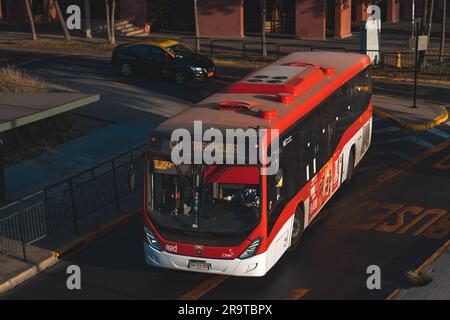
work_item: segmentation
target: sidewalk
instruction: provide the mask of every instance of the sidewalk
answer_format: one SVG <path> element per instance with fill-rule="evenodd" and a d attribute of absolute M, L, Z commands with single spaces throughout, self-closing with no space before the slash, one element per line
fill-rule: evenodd
<path fill-rule="evenodd" d="M 14 255 L 4 256 L 0 256 L 0 295 L 8 291 L 58 263 L 59 259 L 68 254 L 113 230 L 140 216 L 141 212 L 140 208 L 142 196 L 142 190 L 138 190 L 120 200 L 120 208 L 118 208 L 115 203 L 96 211 L 81 221 L 80 230 L 80 235 L 73 234 L 73 227 L 69 226 L 59 231 L 55 234 L 50 235 L 32 245 L 28 245 L 26 249 L 27 261 L 23 259 L 22 249 L 17 250 Z"/>
<path fill-rule="evenodd" d="M 447 247 L 445 251 L 432 263 L 422 271 L 430 275 L 433 279 L 433 281 L 427 285 L 422 287 L 415 287 L 406 289 L 402 289 L 395 299 L 398 300 L 450 300 L 450 247 Z"/>
<path fill-rule="evenodd" d="M 444 123 L 448 120 L 448 115 L 447 106 L 442 105 L 420 99 L 416 101 L 417 108 L 412 108 L 413 100 L 399 97 L 384 96 L 378 95 L 373 95 L 373 103 L 375 115 L 392 122 L 404 129 L 415 131 L 423 131 L 437 126 Z"/>
<path fill-rule="evenodd" d="M 90 168 L 110 158 L 145 142 L 150 129 L 146 127 L 141 127 L 123 124 L 113 124 L 97 130 L 92 133 L 70 141 L 42 154 L 35 158 L 5 168 L 6 193 L 8 201 L 13 201 L 40 190 L 44 187 L 63 180 L 69 176 Z"/>

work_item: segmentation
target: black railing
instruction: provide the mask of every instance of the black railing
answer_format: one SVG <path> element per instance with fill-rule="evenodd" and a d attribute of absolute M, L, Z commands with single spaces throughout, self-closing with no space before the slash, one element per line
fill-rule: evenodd
<path fill-rule="evenodd" d="M 31 244 L 63 228 L 70 227 L 76 235 L 80 232 L 80 221 L 96 211 L 114 202 L 121 212 L 120 201 L 123 197 L 141 189 L 143 185 L 143 178 L 145 161 L 144 154 L 144 145 L 141 145 L 98 165 L 68 178 L 60 182 L 10 204 L 0 208 L 0 255 L 9 255 L 22 250 L 23 259 L 27 259 L 26 250 L 27 245 Z M 140 207 L 140 201 L 137 201 L 135 210 Z"/>
<path fill-rule="evenodd" d="M 236 39 L 223 39 L 184 37 L 179 40 L 186 45 L 199 52 L 217 58 L 225 58 L 252 59 L 261 58 L 265 60 L 274 60 L 293 52 L 306 51 L 329 51 L 352 52 L 359 52 L 358 50 L 341 47 L 316 47 L 305 45 L 286 43 L 266 42 L 267 56 L 262 57 L 262 46 L 261 42 Z M 378 54 L 378 59 L 374 67 L 388 71 L 409 72 L 414 72 L 415 55 L 413 51 L 376 51 Z M 435 54 L 425 54 L 420 61 L 420 72 L 425 74 L 440 75 L 450 75 L 450 55 L 447 54 L 442 56 Z"/>

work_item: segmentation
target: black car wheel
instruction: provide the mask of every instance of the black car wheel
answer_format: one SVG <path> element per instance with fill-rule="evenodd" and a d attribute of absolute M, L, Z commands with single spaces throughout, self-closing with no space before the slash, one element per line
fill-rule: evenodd
<path fill-rule="evenodd" d="M 299 244 L 302 238 L 302 237 L 304 230 L 304 215 L 303 211 L 299 205 L 296 210 L 296 212 L 294 216 L 293 228 L 292 233 L 291 246 L 288 250 L 292 250 L 296 248 Z"/>
<path fill-rule="evenodd" d="M 186 81 L 187 77 L 185 72 L 180 70 L 181 71 L 177 71 L 174 76 L 175 83 L 178 85 L 183 85 Z"/>
<path fill-rule="evenodd" d="M 129 77 L 133 75 L 134 73 L 134 69 L 132 65 L 126 62 L 121 64 L 121 72 L 123 76 Z"/>

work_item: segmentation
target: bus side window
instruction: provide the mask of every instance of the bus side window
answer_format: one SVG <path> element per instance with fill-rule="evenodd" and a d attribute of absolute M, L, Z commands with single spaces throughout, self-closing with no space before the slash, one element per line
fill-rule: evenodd
<path fill-rule="evenodd" d="M 303 167 L 299 170 L 303 170 L 305 179 L 305 183 L 309 181 L 314 175 L 313 167 L 314 163 L 315 154 L 314 150 L 316 146 L 315 127 L 316 129 L 315 120 L 315 110 L 313 113 L 309 115 L 301 122 L 300 143 L 300 147 L 304 151 L 304 155 L 302 163 Z"/>
<path fill-rule="evenodd" d="M 329 134 L 330 114 L 330 104 L 326 101 L 317 108 L 316 115 L 318 119 L 318 125 L 315 131 L 317 142 L 315 153 L 316 163 L 316 168 L 313 168 L 314 174 L 318 172 L 327 162 L 330 156 L 330 138 Z"/>
<path fill-rule="evenodd" d="M 284 201 L 285 193 L 285 177 L 281 168 L 280 169 L 277 174 L 267 176 L 267 210 L 268 214 L 267 225 L 267 232 L 269 235 L 273 228 L 275 223 L 278 219 L 283 209 L 286 202 Z"/>

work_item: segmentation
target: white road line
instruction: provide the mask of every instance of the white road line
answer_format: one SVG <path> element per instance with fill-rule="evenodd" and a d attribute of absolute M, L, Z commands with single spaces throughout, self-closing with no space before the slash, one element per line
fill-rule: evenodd
<path fill-rule="evenodd" d="M 410 141 L 420 145 L 428 149 L 434 147 L 435 145 L 424 140 L 420 138 L 413 136 L 406 136 L 408 137 L 394 138 L 391 139 L 378 141 L 373 144 L 380 145 L 382 145 L 396 143 L 406 141 Z"/>
<path fill-rule="evenodd" d="M 408 139 L 409 140 L 423 146 L 423 147 L 428 148 L 433 148 L 435 145 L 424 140 L 416 137 L 414 136 L 409 136 Z"/>
<path fill-rule="evenodd" d="M 376 134 L 392 132 L 401 130 L 401 128 L 395 126 L 391 126 L 389 127 L 373 130 L 373 133 Z"/>
<path fill-rule="evenodd" d="M 432 133 L 441 137 L 445 139 L 449 139 L 450 138 L 450 134 L 447 133 L 441 130 L 434 128 L 430 129 L 429 128 L 428 132 Z"/>
<path fill-rule="evenodd" d="M 403 160 L 409 160 L 410 158 L 411 157 L 407 154 L 403 152 L 399 151 L 382 151 L 384 152 L 379 152 L 372 154 L 376 156 L 381 156 L 392 155 L 396 156 L 402 159 Z"/>

